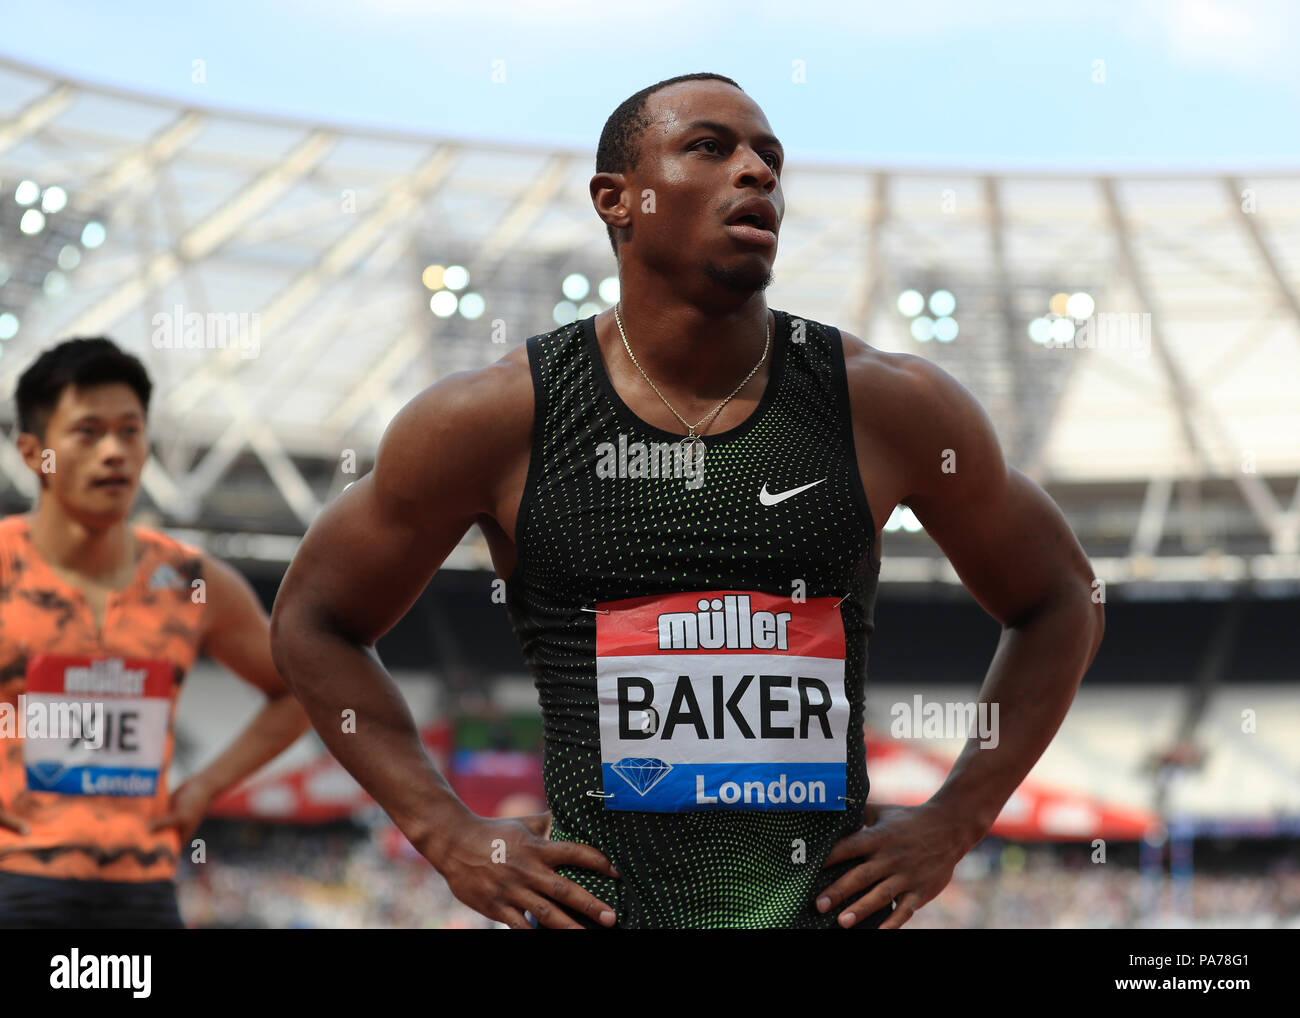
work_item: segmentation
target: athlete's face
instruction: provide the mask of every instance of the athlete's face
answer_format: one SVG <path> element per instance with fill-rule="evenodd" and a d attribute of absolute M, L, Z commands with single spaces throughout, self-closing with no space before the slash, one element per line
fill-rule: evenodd
<path fill-rule="evenodd" d="M 642 133 L 638 165 L 627 177 L 635 256 L 669 272 L 698 271 L 733 291 L 762 291 L 770 282 L 784 206 L 780 177 L 785 154 L 760 108 L 742 92 L 720 81 L 681 82 L 651 95 L 645 109 L 652 123 Z M 742 203 L 759 201 L 770 217 L 765 231 L 734 223 Z M 653 205 L 648 200 L 647 189 L 653 193 Z"/>
<path fill-rule="evenodd" d="M 44 479 L 43 497 L 56 498 L 71 516 L 93 526 L 105 526 L 126 517 L 131 509 L 148 449 L 144 409 L 135 392 L 124 383 L 110 383 L 87 387 L 66 386 L 46 427 L 44 441 L 26 433 L 19 438 L 26 465 Z"/>

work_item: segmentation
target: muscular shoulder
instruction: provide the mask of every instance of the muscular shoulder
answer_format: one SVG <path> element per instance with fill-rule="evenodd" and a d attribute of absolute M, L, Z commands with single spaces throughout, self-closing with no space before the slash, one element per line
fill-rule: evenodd
<path fill-rule="evenodd" d="M 876 413 L 900 407 L 914 394 L 911 390 L 924 363 L 922 358 L 880 350 L 869 345 L 861 339 L 841 329 L 840 333 L 850 394 L 854 397 L 856 411 L 857 397 L 862 396 L 862 411 Z"/>
<path fill-rule="evenodd" d="M 867 430 L 895 451 L 905 492 L 922 494 L 931 489 L 937 478 L 942 478 L 949 491 L 966 481 L 974 485 L 1006 466 L 991 421 L 976 399 L 958 380 L 940 366 L 920 356 L 877 350 L 857 337 L 841 330 L 855 430 Z"/>
<path fill-rule="evenodd" d="M 452 501 L 471 516 L 490 509 L 499 475 L 520 457 L 528 456 L 533 424 L 533 388 L 526 347 L 521 345 L 487 367 L 450 374 L 419 393 L 394 418 L 382 438 L 375 465 L 374 482 L 381 498 L 398 508 L 419 515 L 419 506 L 438 498 Z"/>
<path fill-rule="evenodd" d="M 919 357 L 876 349 L 851 333 L 840 329 L 855 434 L 866 437 L 880 447 L 901 452 L 909 447 L 922 416 L 921 407 L 931 398 L 926 392 L 929 363 Z"/>

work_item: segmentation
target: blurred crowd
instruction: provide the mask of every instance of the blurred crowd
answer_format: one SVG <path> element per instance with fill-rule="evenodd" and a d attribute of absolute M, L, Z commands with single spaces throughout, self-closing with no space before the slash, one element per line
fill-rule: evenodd
<path fill-rule="evenodd" d="M 1245 868 L 1240 872 L 1194 872 L 1186 878 L 1172 878 L 1168 872 L 1146 875 L 1135 866 L 1118 863 L 1095 864 L 1066 860 L 1050 850 L 1037 853 L 1020 866 L 991 867 L 981 856 L 963 860 L 949 886 L 907 924 L 915 928 L 986 928 L 991 929 L 1104 928 L 1119 929 L 1196 927 L 1203 928 L 1300 928 L 1300 868 L 1293 859 L 1282 858 L 1259 870 Z"/>
<path fill-rule="evenodd" d="M 240 825 L 242 829 L 208 838 L 206 862 L 184 864 L 178 874 L 180 913 L 191 928 L 490 928 L 497 925 L 457 901 L 440 875 L 420 857 L 394 856 L 382 848 L 380 840 L 365 833 L 334 828 L 325 833 L 265 825 Z M 200 833 L 209 836 L 211 824 Z"/>
<path fill-rule="evenodd" d="M 1168 874 L 1144 875 L 1130 862 L 1094 863 L 1079 849 L 985 844 L 961 861 L 949 886 L 910 920 L 909 928 L 1045 928 L 1300 927 L 1300 865 L 1294 850 L 1244 861 L 1240 872 L 1225 871 L 1222 857 L 1215 860 L 1217 872 L 1196 872 L 1188 879 L 1173 879 Z M 457 901 L 437 872 L 411 852 L 395 853 L 382 827 L 371 831 L 349 825 L 321 830 L 263 825 L 233 825 L 215 834 L 205 829 L 207 861 L 185 864 L 179 874 L 181 912 L 191 928 L 490 928 L 497 925 Z"/>

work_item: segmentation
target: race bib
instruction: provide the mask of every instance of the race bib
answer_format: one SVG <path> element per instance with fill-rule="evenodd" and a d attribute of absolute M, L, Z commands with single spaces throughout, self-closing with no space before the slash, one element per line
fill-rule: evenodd
<path fill-rule="evenodd" d="M 813 598 L 799 604 L 780 596 L 745 591 L 710 591 L 652 596 L 597 604 L 596 662 L 605 809 L 653 812 L 716 810 L 779 811 L 844 810 L 849 706 L 844 693 L 845 645 L 841 618 L 835 598 Z"/>
<path fill-rule="evenodd" d="M 28 790 L 71 795 L 151 796 L 156 792 L 169 729 L 174 668 L 166 661 L 100 656 L 38 654 L 29 661 L 26 688 L 19 714 L 25 726 L 23 749 Z"/>

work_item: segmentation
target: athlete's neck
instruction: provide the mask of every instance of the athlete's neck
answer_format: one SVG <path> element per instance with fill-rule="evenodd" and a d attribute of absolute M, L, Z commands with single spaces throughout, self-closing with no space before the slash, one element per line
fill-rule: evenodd
<path fill-rule="evenodd" d="M 763 354 L 766 330 L 771 326 L 767 357 L 754 378 L 766 379 L 777 337 L 773 318 L 760 291 L 739 305 L 717 310 L 675 300 L 657 300 L 653 295 L 625 292 L 619 303 L 619 314 L 627 340 L 637 361 L 657 386 L 667 394 L 670 389 L 680 396 L 701 401 L 720 401 L 732 392 Z M 608 326 L 614 330 L 612 356 L 616 361 L 624 346 L 610 311 Z M 628 365 L 630 372 L 637 374 L 634 366 Z"/>
<path fill-rule="evenodd" d="M 133 530 L 128 519 L 122 519 L 101 529 L 93 529 L 67 514 L 58 502 L 50 498 L 42 498 L 36 510 L 29 515 L 31 534 L 36 550 L 47 563 L 54 567 L 78 574 L 92 581 L 114 580 L 134 568 L 136 551 Z"/>

